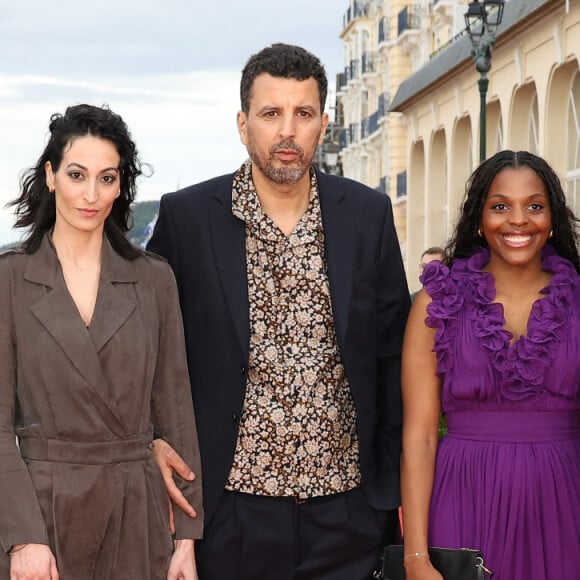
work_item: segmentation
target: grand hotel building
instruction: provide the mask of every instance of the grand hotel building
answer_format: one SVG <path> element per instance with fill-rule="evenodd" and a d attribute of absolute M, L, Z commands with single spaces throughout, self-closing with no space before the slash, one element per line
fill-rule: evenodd
<path fill-rule="evenodd" d="M 428 246 L 444 244 L 452 230 L 465 189 L 465 181 L 479 161 L 480 96 L 470 37 L 465 32 L 466 0 L 419 0 L 413 4 L 388 0 L 351 0 L 344 15 L 341 35 L 345 49 L 345 70 L 337 78 L 337 135 L 342 173 L 385 192 L 391 197 L 411 290 L 416 289 L 420 254 Z M 562 177 L 571 206 L 580 214 L 580 0 L 506 0 L 504 13 L 493 50 L 486 105 L 487 157 L 502 149 L 527 149 L 545 157 Z"/>

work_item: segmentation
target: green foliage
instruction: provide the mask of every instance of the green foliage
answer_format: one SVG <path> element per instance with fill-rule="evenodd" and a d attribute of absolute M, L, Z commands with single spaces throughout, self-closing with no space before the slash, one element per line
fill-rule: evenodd
<path fill-rule="evenodd" d="M 446 416 L 442 414 L 440 418 L 438 430 L 439 437 L 442 437 L 447 434 L 447 420 Z"/>
<path fill-rule="evenodd" d="M 144 247 L 152 232 L 152 228 L 157 217 L 159 205 L 159 201 L 146 201 L 133 204 L 133 226 L 128 235 L 129 240 L 135 245 Z"/>

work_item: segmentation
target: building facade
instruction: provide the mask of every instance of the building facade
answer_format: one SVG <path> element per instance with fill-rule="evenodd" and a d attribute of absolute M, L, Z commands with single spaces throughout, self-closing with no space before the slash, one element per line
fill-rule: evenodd
<path fill-rule="evenodd" d="M 343 78 L 339 78 L 337 107 L 342 110 L 344 130 L 341 143 L 343 173 L 388 193 L 392 198 L 411 289 L 416 289 L 420 254 L 428 246 L 445 244 L 453 228 L 464 193 L 466 180 L 479 161 L 479 121 L 480 97 L 470 38 L 465 32 L 464 14 L 469 3 L 465 0 L 430 0 L 409 6 L 399 2 L 351 2 L 346 14 L 342 32 L 347 66 Z M 506 0 L 504 13 L 493 50 L 486 105 L 486 156 L 502 149 L 527 149 L 545 157 L 556 169 L 564 182 L 569 200 L 576 213 L 580 212 L 580 4 L 575 0 Z M 366 72 L 362 57 L 367 51 L 376 56 L 364 58 L 365 64 L 374 58 L 375 70 Z M 380 108 L 380 98 L 389 102 L 385 109 Z M 371 121 L 376 110 L 378 122 Z"/>
<path fill-rule="evenodd" d="M 393 202 L 395 220 L 403 254 L 406 255 L 407 239 L 407 126 L 403 115 L 390 111 L 392 101 L 402 83 L 428 60 L 432 54 L 461 30 L 464 6 L 449 6 L 449 2 L 440 2 L 444 9 L 433 14 L 433 0 L 419 0 L 413 4 L 403 1 L 379 0 L 351 0 L 343 18 L 343 28 L 340 35 L 345 45 L 345 70 L 337 78 L 337 117 L 343 127 L 339 142 L 342 171 L 344 175 L 360 181 L 389 195 Z"/>

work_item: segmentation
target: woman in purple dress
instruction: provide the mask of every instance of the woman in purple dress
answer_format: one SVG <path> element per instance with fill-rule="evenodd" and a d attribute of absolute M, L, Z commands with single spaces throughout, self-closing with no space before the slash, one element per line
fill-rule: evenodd
<path fill-rule="evenodd" d="M 558 177 L 544 160 L 528 152 L 501 151 L 482 164 L 471 176 L 456 230 L 446 250 L 446 260 L 429 263 L 421 277 L 425 288 L 415 300 L 408 323 L 403 354 L 403 392 L 404 414 L 402 469 L 402 496 L 405 539 L 405 566 L 408 580 L 441 580 L 428 558 L 427 545 L 480 549 L 496 580 L 571 580 L 580 576 L 580 294 L 577 220 L 569 209 Z M 441 411 L 447 415 L 448 434 L 438 443 L 437 428 Z"/>

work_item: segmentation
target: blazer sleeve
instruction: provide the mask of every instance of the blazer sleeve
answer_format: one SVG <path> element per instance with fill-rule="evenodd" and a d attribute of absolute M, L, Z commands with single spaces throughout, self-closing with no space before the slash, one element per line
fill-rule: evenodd
<path fill-rule="evenodd" d="M 393 496 L 388 498 L 389 505 L 398 505 L 400 501 L 398 494 L 399 486 L 400 458 L 402 446 L 401 358 L 402 342 L 406 322 L 410 306 L 410 297 L 399 245 L 396 233 L 390 201 L 386 198 L 386 207 L 381 238 L 380 265 L 378 281 L 377 328 L 377 388 L 378 430 L 376 435 L 379 448 L 382 452 L 382 470 L 389 480 L 383 482 L 385 489 Z"/>
<path fill-rule="evenodd" d="M 152 420 L 155 433 L 170 444 L 190 466 L 195 474 L 194 482 L 185 481 L 176 475 L 176 483 L 197 513 L 196 518 L 191 518 L 178 508 L 174 511 L 176 538 L 202 538 L 203 532 L 202 476 L 198 439 L 186 358 L 183 326 L 174 274 L 168 265 L 163 263 L 164 276 L 158 292 L 158 302 L 161 318 L 157 361 L 152 394 Z"/>
<path fill-rule="evenodd" d="M 18 407 L 17 386 L 17 351 L 18 347 L 14 322 L 13 283 L 14 272 L 11 266 L 12 259 L 10 255 L 0 257 L 0 343 L 0 545 L 6 553 L 14 544 L 25 543 L 33 543 L 48 544 L 48 535 L 35 490 L 26 465 L 19 452 L 15 432 L 15 419 Z"/>

